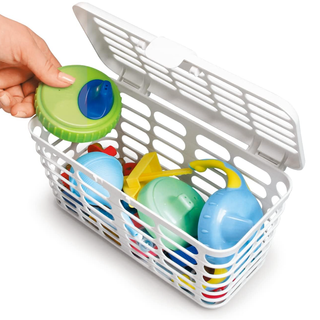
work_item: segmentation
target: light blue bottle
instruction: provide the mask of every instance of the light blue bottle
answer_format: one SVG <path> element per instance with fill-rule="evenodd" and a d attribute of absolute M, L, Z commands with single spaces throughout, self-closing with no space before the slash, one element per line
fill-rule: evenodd
<path fill-rule="evenodd" d="M 262 210 L 257 200 L 248 188 L 242 174 L 236 168 L 225 162 L 217 160 L 198 160 L 190 163 L 190 167 L 195 170 L 202 172 L 209 168 L 218 168 L 227 173 L 228 181 L 226 188 L 217 191 L 208 198 L 201 212 L 198 225 L 198 240 L 210 248 L 221 250 L 230 248 L 237 244 L 254 225 L 262 218 L 263 214 Z M 223 264 L 229 262 L 234 255 L 222 258 L 207 256 L 205 257 L 210 263 L 217 264 Z M 240 250 L 241 251 L 251 239 L 249 239 Z"/>
<path fill-rule="evenodd" d="M 123 185 L 123 178 L 122 167 L 120 163 L 116 158 L 100 152 L 90 152 L 78 158 L 77 161 L 98 176 L 111 184 L 117 188 L 121 190 Z M 102 194 L 103 196 L 108 197 L 110 196 L 109 192 L 102 186 L 88 177 L 84 173 L 80 172 L 79 175 L 82 180 L 95 190 Z M 103 205 L 108 206 L 110 209 L 111 207 L 110 203 L 103 198 L 87 187 L 83 185 L 81 185 L 82 190 L 99 202 Z M 80 196 L 79 192 L 71 185 L 73 184 L 77 187 L 77 183 L 74 178 L 70 175 L 69 179 L 71 183 L 70 190 L 78 196 Z M 97 204 L 88 198 L 86 196 L 85 199 L 88 203 L 92 205 L 96 205 Z M 72 167 L 69 172 L 74 173 L 74 169 Z"/>

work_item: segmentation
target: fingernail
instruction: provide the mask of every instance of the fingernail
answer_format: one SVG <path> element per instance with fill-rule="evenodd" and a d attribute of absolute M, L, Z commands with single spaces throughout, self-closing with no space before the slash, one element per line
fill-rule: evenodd
<path fill-rule="evenodd" d="M 6 93 L 5 93 L 1 96 L 0 97 L 0 104 L 4 107 L 9 107 L 11 103 L 10 100 L 10 99 Z"/>
<path fill-rule="evenodd" d="M 28 115 L 26 113 L 22 111 L 18 111 L 14 116 L 15 117 L 22 118 L 24 118 Z"/>
<path fill-rule="evenodd" d="M 62 72 L 59 72 L 58 77 L 58 79 L 64 82 L 69 84 L 73 84 L 75 82 L 75 78 L 69 75 Z"/>

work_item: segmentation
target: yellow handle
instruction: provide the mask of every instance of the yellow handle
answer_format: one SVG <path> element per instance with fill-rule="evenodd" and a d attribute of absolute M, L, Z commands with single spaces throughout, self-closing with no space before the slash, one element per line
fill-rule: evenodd
<path fill-rule="evenodd" d="M 144 173 L 139 176 L 139 181 L 149 181 L 155 179 L 159 177 L 163 177 L 176 176 L 188 174 L 192 174 L 193 172 L 193 170 L 189 168 L 183 168 L 185 169 L 168 170 L 156 172 Z"/>
<path fill-rule="evenodd" d="M 209 159 L 211 160 L 196 160 L 189 163 L 189 166 L 196 171 L 203 172 L 207 169 L 210 168 L 217 168 L 222 170 L 227 174 L 228 180 L 227 184 L 227 188 L 237 188 L 241 187 L 241 179 L 239 175 L 232 169 L 226 166 L 225 163 L 219 160 L 213 159 Z"/>
<path fill-rule="evenodd" d="M 123 189 L 125 193 L 134 198 L 136 198 L 139 192 L 144 185 L 148 182 L 159 177 L 168 177 L 178 175 L 192 174 L 193 170 L 189 168 L 170 170 L 162 171 L 162 169 L 156 152 L 151 152 L 146 154 L 145 154 L 139 162 L 128 176 L 124 176 L 124 180 Z"/>

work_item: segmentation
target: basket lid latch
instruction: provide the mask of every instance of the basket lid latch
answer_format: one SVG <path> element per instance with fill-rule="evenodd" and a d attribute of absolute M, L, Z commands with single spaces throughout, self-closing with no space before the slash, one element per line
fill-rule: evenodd
<path fill-rule="evenodd" d="M 147 47 L 145 53 L 148 58 L 161 65 L 169 69 L 177 67 L 186 59 L 191 55 L 196 55 L 193 51 L 175 42 L 164 37 L 156 37 Z"/>

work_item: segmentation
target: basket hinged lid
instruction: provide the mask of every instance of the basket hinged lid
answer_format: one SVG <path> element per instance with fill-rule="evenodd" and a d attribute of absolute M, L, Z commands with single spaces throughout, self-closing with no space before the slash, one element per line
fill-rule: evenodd
<path fill-rule="evenodd" d="M 108 68 L 118 75 L 118 80 L 129 86 L 138 93 L 158 100 L 199 121 L 210 130 L 220 133 L 238 147 L 244 148 L 249 152 L 261 157 L 282 169 L 289 167 L 295 169 L 302 169 L 304 165 L 304 156 L 298 117 L 295 111 L 290 104 L 273 94 L 197 57 L 193 51 L 164 37 L 157 37 L 87 3 L 79 3 L 73 7 L 76 16 L 100 58 Z"/>

